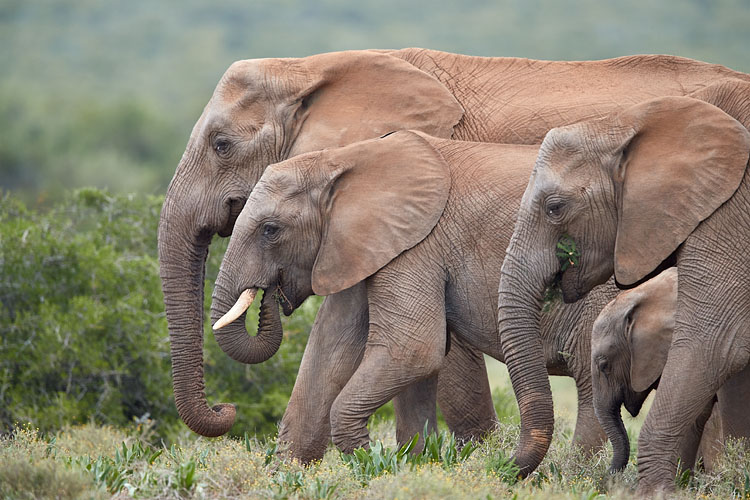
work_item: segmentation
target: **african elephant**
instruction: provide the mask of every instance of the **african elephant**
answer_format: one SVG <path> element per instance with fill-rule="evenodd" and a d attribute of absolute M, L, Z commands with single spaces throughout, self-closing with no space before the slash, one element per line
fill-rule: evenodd
<path fill-rule="evenodd" d="M 167 192 L 159 225 L 160 271 L 169 328 L 175 401 L 179 414 L 188 427 L 202 435 L 215 436 L 227 433 L 235 418 L 232 404 L 207 405 L 203 375 L 203 307 L 204 265 L 212 235 L 228 236 L 248 195 L 267 165 L 301 153 L 375 137 L 394 130 L 412 128 L 446 138 L 489 142 L 538 143 L 549 128 L 598 116 L 656 95 L 682 95 L 724 78 L 746 76 L 723 67 L 670 56 L 635 56 L 595 62 L 553 62 L 511 58 L 480 58 L 420 49 L 390 51 L 352 51 L 323 54 L 297 59 L 261 59 L 236 62 L 226 71 L 197 122 Z M 369 320 L 364 286 L 358 286 L 325 299 L 312 330 L 290 402 L 280 426 L 280 440 L 290 442 L 292 455 L 305 461 L 321 457 L 328 442 L 328 412 L 333 401 L 356 367 L 366 342 L 350 334 L 337 338 L 331 332 L 356 331 Z M 493 427 L 495 418 L 482 356 L 455 339 L 439 380 L 438 399 L 446 420 L 459 436 L 471 437 Z M 217 340 L 231 357 L 258 362 L 271 355 L 280 341 L 280 331 L 269 324 L 265 334 L 253 339 L 240 332 L 218 336 Z M 408 413 L 408 397 L 404 405 L 396 398 L 396 411 Z M 265 309 L 269 323 L 279 324 Z"/>
<path fill-rule="evenodd" d="M 274 291 L 289 312 L 299 306 L 310 294 L 331 295 L 364 281 L 369 308 L 369 328 L 360 335 L 368 339 L 362 361 L 333 404 L 330 418 L 334 443 L 347 453 L 368 443 L 367 419 L 376 409 L 414 383 L 434 377 L 442 365 L 446 347 L 446 327 L 467 345 L 503 361 L 496 329 L 497 282 L 505 248 L 513 228 L 517 209 L 538 148 L 530 146 L 462 142 L 435 138 L 410 131 L 400 131 L 382 138 L 302 155 L 268 167 L 237 220 L 214 290 L 211 316 L 217 331 L 232 324 L 244 327 L 244 313 L 258 289 L 264 289 L 264 302 Z M 542 323 L 542 341 L 548 373 L 574 376 L 579 387 L 590 390 L 590 332 L 594 318 L 616 291 L 614 284 L 591 294 L 584 304 L 554 307 Z M 483 196 L 471 196 L 481 185 Z M 599 428 L 594 418 L 585 424 Z"/>
<path fill-rule="evenodd" d="M 634 288 L 621 293 L 604 307 L 594 324 L 591 336 L 591 367 L 595 410 L 598 418 L 613 445 L 614 457 L 610 468 L 612 472 L 624 469 L 629 459 L 630 449 L 628 436 L 622 421 L 620 410 L 623 404 L 633 417 L 638 415 L 646 398 L 658 385 L 668 355 L 674 329 L 677 298 L 677 268 L 672 267 Z M 712 398 L 681 442 L 679 456 L 683 467 L 692 468 L 699 455 L 707 470 L 711 469 L 720 451 L 723 440 L 718 407 Z M 715 421 L 707 425 L 709 417 Z"/>
<path fill-rule="evenodd" d="M 655 401 L 639 437 L 638 466 L 641 492 L 672 488 L 680 438 L 725 381 L 748 365 L 750 354 L 750 295 L 747 287 L 750 271 L 744 258 L 750 241 L 750 196 L 746 170 L 750 148 L 750 83 L 735 80 L 710 86 L 689 97 L 664 97 L 649 100 L 605 117 L 551 130 L 545 138 L 524 196 L 502 270 L 499 291 L 499 328 L 507 363 L 518 402 L 528 410 L 521 416 L 530 434 L 545 431 L 533 418 L 552 411 L 542 354 L 528 354 L 539 339 L 539 306 L 545 287 L 560 286 L 565 302 L 574 302 L 614 274 L 619 285 L 632 286 L 671 264 L 679 268 L 677 305 L 674 336 Z M 555 247 L 563 239 L 577 259 L 575 265 L 562 266 Z M 746 416 L 747 402 L 737 404 Z M 518 453 L 523 453 L 526 444 L 522 440 Z"/>

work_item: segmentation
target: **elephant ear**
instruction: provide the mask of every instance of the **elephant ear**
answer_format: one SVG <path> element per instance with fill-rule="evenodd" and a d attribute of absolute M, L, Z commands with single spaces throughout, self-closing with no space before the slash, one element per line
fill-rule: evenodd
<path fill-rule="evenodd" d="M 615 249 L 615 275 L 618 283 L 628 286 L 637 282 L 649 274 L 671 255 L 698 225 L 734 194 L 742 179 L 747 165 L 750 148 L 750 134 L 740 123 L 715 106 L 688 97 L 664 97 L 636 105 L 620 114 L 620 121 L 629 131 L 616 147 L 622 156 L 612 175 L 617 183 L 621 183 L 620 207 Z"/>
<path fill-rule="evenodd" d="M 629 292 L 637 294 L 633 308 L 626 317 L 631 353 L 630 377 L 632 389 L 638 392 L 646 391 L 660 376 L 666 363 L 674 331 L 677 302 L 677 268 L 671 268 Z"/>
<path fill-rule="evenodd" d="M 384 138 L 367 141 L 334 150 L 324 151 L 318 164 L 322 168 L 331 168 L 328 185 L 322 194 L 320 203 L 324 227 L 322 239 L 312 273 L 312 288 L 317 295 L 327 295 L 346 289 L 367 278 L 400 254 L 423 240 L 432 230 L 443 213 L 450 187 L 450 172 L 442 156 L 422 137 L 413 132 L 403 131 Z"/>
<path fill-rule="evenodd" d="M 328 147 L 343 146 L 354 142 L 377 137 L 392 131 L 411 129 L 422 131 L 433 136 L 449 138 L 465 112 L 449 90 L 435 78 L 403 60 L 381 52 L 364 50 L 327 53 L 296 60 L 296 67 L 286 70 L 303 74 L 304 85 L 297 93 L 298 107 L 292 118 L 295 123 L 289 127 L 297 133 L 289 156 Z"/>

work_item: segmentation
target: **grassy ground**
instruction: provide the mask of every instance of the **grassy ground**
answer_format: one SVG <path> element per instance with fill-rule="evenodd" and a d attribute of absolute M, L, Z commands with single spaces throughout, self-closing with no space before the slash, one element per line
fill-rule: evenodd
<path fill-rule="evenodd" d="M 431 436 L 428 452 L 412 457 L 392 449 L 395 431 L 391 420 L 379 421 L 372 425 L 372 438 L 386 442 L 385 449 L 377 446 L 346 459 L 331 446 L 322 461 L 306 468 L 275 455 L 275 440 L 206 439 L 187 433 L 177 445 L 168 446 L 151 444 L 149 423 L 123 430 L 87 425 L 70 428 L 51 436 L 40 436 L 31 426 L 17 428 L 13 436 L 0 441 L 0 498 L 254 498 L 360 498 L 364 499 L 421 498 L 563 498 L 567 499 L 632 498 L 635 485 L 635 467 L 631 462 L 624 474 L 613 477 L 606 472 L 611 450 L 605 450 L 592 457 L 582 457 L 569 443 L 573 420 L 562 417 L 556 426 L 555 439 L 544 463 L 528 479 L 518 482 L 508 460 L 518 435 L 517 424 L 505 423 L 467 457 L 462 457 L 448 435 Z M 750 455 L 745 448 L 733 443 L 727 449 L 715 473 L 680 478 L 676 498 L 750 498 Z"/>

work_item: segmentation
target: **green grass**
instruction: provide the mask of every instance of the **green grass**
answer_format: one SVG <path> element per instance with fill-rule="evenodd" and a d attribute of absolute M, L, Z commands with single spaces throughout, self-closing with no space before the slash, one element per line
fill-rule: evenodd
<path fill-rule="evenodd" d="M 107 498 L 112 496 L 142 498 L 267 498 L 331 499 L 336 498 L 386 499 L 395 498 L 557 498 L 564 499 L 633 498 L 636 481 L 635 466 L 631 463 L 623 474 L 612 477 L 607 471 L 611 450 L 605 450 L 591 457 L 585 457 L 569 445 L 572 421 L 562 417 L 557 423 L 553 443 L 543 463 L 529 478 L 518 482 L 509 459 L 518 438 L 518 426 L 513 423 L 501 423 L 499 429 L 474 449 L 461 452 L 446 432 L 428 437 L 425 452 L 409 455 L 410 447 L 393 448 L 393 422 L 384 420 L 373 426 L 373 445 L 347 457 L 331 446 L 321 461 L 306 467 L 275 454 L 275 442 L 270 439 L 207 439 L 192 435 L 169 447 L 147 442 L 147 432 L 135 425 L 127 430 L 91 425 L 73 427 L 46 437 L 29 426 L 15 428 L 13 435 L 0 441 L 0 498 Z M 740 443 L 729 443 L 714 474 L 699 473 L 681 483 L 676 498 L 748 498 L 750 491 L 750 452 Z"/>

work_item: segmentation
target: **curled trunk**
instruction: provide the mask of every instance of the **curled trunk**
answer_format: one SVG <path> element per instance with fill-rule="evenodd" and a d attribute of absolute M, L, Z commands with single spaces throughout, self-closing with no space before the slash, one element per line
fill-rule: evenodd
<path fill-rule="evenodd" d="M 266 290 L 261 301 L 258 331 L 256 336 L 249 335 L 245 326 L 246 313 L 242 313 L 238 318 L 215 332 L 215 337 L 222 350 L 230 357 L 237 361 L 248 364 L 255 364 L 263 362 L 270 358 L 278 351 L 283 337 L 283 333 L 278 304 L 270 291 Z M 232 288 L 227 285 L 225 276 L 220 275 L 215 286 L 211 310 L 212 321 L 215 322 L 230 310 L 237 299 L 228 291 Z"/>
<path fill-rule="evenodd" d="M 168 193 L 162 211 L 159 228 L 159 249 L 160 271 L 169 330 L 175 403 L 180 417 L 191 430 L 203 436 L 212 437 L 223 435 L 231 428 L 235 418 L 235 407 L 230 404 L 220 404 L 210 408 L 206 402 L 203 366 L 203 286 L 206 260 L 211 236 L 199 231 L 188 232 L 192 237 L 184 238 L 183 229 L 193 227 L 189 222 L 179 220 L 183 215 L 177 208 L 173 197 Z"/>

